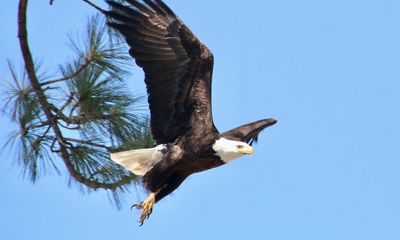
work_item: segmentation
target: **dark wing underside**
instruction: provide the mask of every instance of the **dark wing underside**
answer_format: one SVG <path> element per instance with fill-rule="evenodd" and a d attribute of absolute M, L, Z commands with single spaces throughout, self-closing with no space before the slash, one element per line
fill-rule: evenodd
<path fill-rule="evenodd" d="M 233 140 L 246 142 L 247 143 L 251 145 L 258 140 L 258 135 L 259 135 L 261 131 L 270 126 L 274 125 L 277 121 L 273 119 L 264 119 L 258 121 L 247 124 L 241 126 L 222 133 L 222 137 Z"/>
<path fill-rule="evenodd" d="M 142 1 L 132 0 L 127 0 L 127 5 L 111 1 L 107 1 L 111 7 L 110 11 L 106 12 L 111 26 L 121 32 L 130 47 L 130 55 L 135 58 L 137 65 L 143 68 L 145 75 L 145 82 L 147 86 L 148 99 L 151 116 L 151 127 L 154 140 L 159 144 L 171 142 L 183 134 L 190 126 L 189 120 L 193 111 L 194 98 L 192 90 L 205 60 L 211 61 L 209 72 L 212 72 L 212 54 L 191 32 L 175 14 L 160 0 L 146 0 Z M 210 106 L 211 73 L 210 79 L 200 79 L 207 82 L 204 84 L 208 89 L 202 99 L 209 102 L 205 105 Z"/>

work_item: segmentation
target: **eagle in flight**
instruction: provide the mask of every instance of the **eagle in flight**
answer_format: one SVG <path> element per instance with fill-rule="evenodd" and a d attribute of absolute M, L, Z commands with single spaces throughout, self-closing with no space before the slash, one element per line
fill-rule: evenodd
<path fill-rule="evenodd" d="M 169 7 L 162 0 L 127 0 L 123 3 L 114 1 L 107 1 L 111 7 L 109 11 L 101 10 L 106 16 L 109 25 L 121 33 L 125 38 L 130 48 L 129 53 L 144 71 L 151 117 L 151 129 L 152 135 L 157 145 L 153 148 L 141 149 L 111 153 L 111 159 L 133 173 L 142 177 L 142 184 L 149 193 L 148 198 L 134 206 L 142 211 L 139 221 L 141 225 L 151 213 L 154 204 L 175 190 L 189 175 L 223 165 L 241 156 L 253 153 L 252 143 L 256 141 L 260 132 L 264 129 L 276 123 L 274 119 L 264 119 L 247 124 L 222 133 L 217 130 L 212 119 L 211 98 L 211 84 L 214 58 L 211 52 L 191 31 Z"/>

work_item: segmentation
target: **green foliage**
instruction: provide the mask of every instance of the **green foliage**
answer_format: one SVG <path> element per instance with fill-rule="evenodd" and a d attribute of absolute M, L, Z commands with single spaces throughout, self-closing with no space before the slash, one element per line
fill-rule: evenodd
<path fill-rule="evenodd" d="M 155 143 L 152 137 L 151 132 L 150 124 L 149 120 L 146 120 L 145 123 L 139 132 L 136 138 L 132 138 L 125 141 L 116 149 L 113 151 L 123 151 L 132 149 L 143 148 L 150 148 L 155 146 Z"/>
<path fill-rule="evenodd" d="M 69 47 L 77 54 L 78 58 L 75 62 L 72 68 L 76 70 L 83 62 L 90 62 L 92 67 L 98 67 L 116 79 L 123 81 L 125 76 L 129 74 L 129 70 L 132 65 L 132 58 L 126 53 L 128 52 L 125 43 L 119 34 L 107 27 L 103 16 L 99 15 L 96 15 L 88 19 L 88 23 L 85 30 L 85 35 L 77 34 L 76 37 L 69 35 Z M 65 76 L 67 76 L 63 70 Z"/>
<path fill-rule="evenodd" d="M 2 112 L 9 115 L 11 120 L 19 124 L 19 129 L 11 132 L 9 139 L 6 143 L 6 147 L 16 150 L 18 162 L 23 167 L 22 170 L 24 176 L 28 178 L 33 182 L 37 181 L 40 171 L 45 172 L 46 168 L 45 160 L 58 172 L 58 169 L 50 157 L 49 148 L 53 137 L 50 134 L 48 125 L 47 127 L 42 123 L 45 119 L 38 103 L 37 97 L 36 97 L 28 80 L 25 71 L 18 75 L 11 62 L 8 62 L 9 69 L 12 77 L 12 82 L 8 82 L 8 88 L 5 93 L 4 104 Z M 38 128 L 34 131 L 28 131 L 33 128 Z M 40 69 L 38 65 L 36 69 Z"/>
<path fill-rule="evenodd" d="M 47 102 L 39 101 L 37 93 L 33 90 L 26 73 L 18 74 L 10 62 L 9 67 L 12 78 L 7 90 L 4 101 L 9 107 L 3 107 L 3 113 L 7 114 L 20 128 L 11 133 L 7 146 L 18 151 L 18 162 L 22 167 L 24 175 L 34 182 L 42 175 L 49 166 L 57 172 L 61 162 L 73 168 L 67 168 L 73 177 L 73 182 L 79 180 L 78 186 L 93 186 L 93 181 L 96 186 L 110 190 L 114 200 L 119 204 L 119 193 L 128 190 L 132 183 L 136 183 L 137 177 L 111 161 L 109 157 L 109 151 L 148 147 L 154 146 L 150 131 L 149 122 L 143 111 L 143 98 L 139 96 L 133 96 L 128 90 L 123 79 L 133 79 L 129 74 L 133 61 L 127 54 L 127 48 L 118 34 L 110 30 L 106 25 L 103 17 L 98 15 L 89 19 L 84 34 L 78 34 L 76 38 L 70 36 L 71 43 L 69 45 L 76 54 L 76 58 L 58 67 L 61 77 L 53 79 L 45 78 L 43 74 L 39 74 L 40 66 L 36 66 L 37 75 Z M 45 112 L 44 108 L 51 109 L 51 117 Z M 79 177 L 74 176 L 71 171 L 79 173 Z M 63 148 L 67 149 L 66 154 L 61 154 Z M 62 134 L 57 133 L 56 129 L 60 129 Z"/>
<path fill-rule="evenodd" d="M 25 126 L 30 123 L 34 122 L 38 119 L 42 118 L 39 105 L 37 99 L 27 78 L 25 71 L 18 75 L 12 63 L 8 61 L 9 70 L 11 74 L 12 78 L 12 82 L 8 82 L 8 91 L 4 92 L 6 93 L 4 100 L 5 105 L 2 110 L 10 116 L 13 121 L 17 121 Z"/>

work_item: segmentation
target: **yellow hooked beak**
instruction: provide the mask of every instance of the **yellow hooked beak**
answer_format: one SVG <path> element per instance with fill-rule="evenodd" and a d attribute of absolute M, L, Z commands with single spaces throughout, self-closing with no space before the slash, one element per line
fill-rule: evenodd
<path fill-rule="evenodd" d="M 244 154 L 249 154 L 249 155 L 253 154 L 254 149 L 250 146 L 246 146 L 240 149 L 238 149 L 238 152 Z"/>

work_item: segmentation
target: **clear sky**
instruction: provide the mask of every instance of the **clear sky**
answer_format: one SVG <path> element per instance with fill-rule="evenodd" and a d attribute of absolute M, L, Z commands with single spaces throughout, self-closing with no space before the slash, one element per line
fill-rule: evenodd
<path fill-rule="evenodd" d="M 82 194 L 75 188 L 67 188 L 67 176 L 47 175 L 34 185 L 20 177 L 20 170 L 13 155 L 3 151 L 0 161 L 0 240 L 57 239 L 238 239 L 311 240 L 400 239 L 400 0 L 339 0 L 331 1 L 309 0 L 254 0 L 250 1 L 228 0 L 205 0 L 199 1 L 169 0 L 166 1 L 204 43 L 213 51 L 215 58 L 213 93 L 214 121 L 221 131 L 261 118 L 275 117 L 280 123 L 262 132 L 253 157 L 244 157 L 222 167 L 192 176 L 176 191 L 156 205 L 153 214 L 143 227 L 137 227 L 138 212 L 131 212 L 128 207 L 146 196 L 133 190 L 120 211 L 110 204 L 106 194 L 101 191 L 91 194 Z M 44 1 L 31 1 L 29 11 L 29 35 L 33 53 L 50 67 L 63 62 L 72 53 L 65 45 L 68 33 L 82 29 L 88 15 L 95 13 L 81 1 L 56 0 L 54 7 Z M 10 78 L 6 68 L 7 57 L 22 67 L 16 34 L 17 1 L 3 1 L 0 11 L 0 79 Z M 0 120 L 0 146 L 4 145 L 5 136 L 13 126 L 3 116 Z M 132 79 L 132 91 L 144 94 L 141 74 Z"/>

